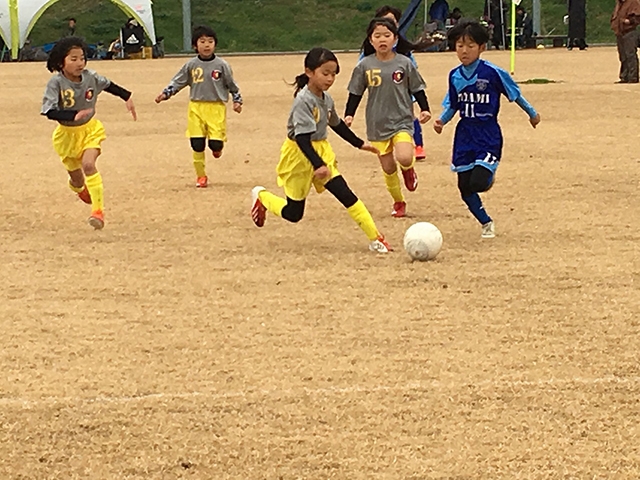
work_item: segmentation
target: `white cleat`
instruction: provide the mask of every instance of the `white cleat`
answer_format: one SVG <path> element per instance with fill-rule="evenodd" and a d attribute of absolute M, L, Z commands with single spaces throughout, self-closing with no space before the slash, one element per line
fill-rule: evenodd
<path fill-rule="evenodd" d="M 378 253 L 388 253 L 393 250 L 390 246 L 386 241 L 382 235 L 375 240 L 370 243 L 369 248 L 372 251 Z"/>
<path fill-rule="evenodd" d="M 252 189 L 252 201 L 251 216 L 254 223 L 257 227 L 263 227 L 266 219 L 266 209 L 262 203 L 259 198 L 259 193 L 265 190 L 265 188 L 261 186 L 257 186 Z"/>
<path fill-rule="evenodd" d="M 481 237 L 485 239 L 490 239 L 495 238 L 496 234 L 495 233 L 495 226 L 493 221 L 491 221 L 481 226 L 483 227 L 482 228 L 482 232 Z"/>

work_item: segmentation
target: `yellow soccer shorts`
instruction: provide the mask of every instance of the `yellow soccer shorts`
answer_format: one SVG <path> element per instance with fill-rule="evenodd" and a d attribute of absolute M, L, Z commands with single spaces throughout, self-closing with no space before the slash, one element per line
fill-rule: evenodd
<path fill-rule="evenodd" d="M 92 149 L 101 150 L 101 142 L 107 138 L 102 123 L 98 120 L 93 118 L 85 124 L 78 126 L 70 126 L 58 125 L 54 131 L 52 137 L 54 149 L 59 156 L 67 171 L 74 171 L 82 168 L 82 157 L 85 150 Z"/>
<path fill-rule="evenodd" d="M 409 143 L 413 144 L 413 138 L 410 132 L 402 131 L 397 133 L 389 139 L 384 141 L 370 141 L 371 145 L 375 147 L 379 150 L 381 155 L 392 153 L 394 146 L 398 143 Z"/>
<path fill-rule="evenodd" d="M 330 172 L 330 177 L 322 180 L 318 180 L 314 178 L 314 169 L 311 163 L 300 149 L 295 141 L 287 138 L 281 148 L 280 160 L 276 169 L 278 186 L 283 187 L 286 196 L 294 200 L 304 200 L 308 195 L 313 184 L 318 193 L 322 193 L 325 190 L 324 185 L 331 179 L 340 175 L 337 166 L 336 158 L 331 146 L 327 140 L 312 141 L 312 145 L 316 151 L 325 163 Z"/>
<path fill-rule="evenodd" d="M 190 101 L 188 108 L 188 126 L 186 136 L 190 138 L 208 138 L 212 140 L 219 140 L 223 142 L 227 142 L 226 131 L 226 106 L 224 102 Z"/>

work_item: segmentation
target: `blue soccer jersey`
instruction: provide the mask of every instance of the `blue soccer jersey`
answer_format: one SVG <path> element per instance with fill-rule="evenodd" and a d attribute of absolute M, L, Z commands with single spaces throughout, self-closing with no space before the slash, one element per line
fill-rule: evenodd
<path fill-rule="evenodd" d="M 519 87 L 506 71 L 486 61 L 480 59 L 468 66 L 460 65 L 451 71 L 449 77 L 449 90 L 443 102 L 444 111 L 439 118 L 446 124 L 458 111 L 460 118 L 455 132 L 451 170 L 458 172 L 466 171 L 478 164 L 495 171 L 501 157 L 503 142 L 502 134 L 498 121 L 501 95 L 505 95 L 509 101 L 517 103 L 532 118 L 538 115 L 531 105 L 522 97 Z"/>

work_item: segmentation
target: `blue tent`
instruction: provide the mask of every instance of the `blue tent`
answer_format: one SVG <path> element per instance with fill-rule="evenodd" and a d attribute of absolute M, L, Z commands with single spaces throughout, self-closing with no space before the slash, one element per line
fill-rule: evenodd
<path fill-rule="evenodd" d="M 405 37 L 410 26 L 413 22 L 417 15 L 423 0 L 412 0 L 408 6 L 403 13 L 400 22 L 399 29 L 399 33 Z"/>

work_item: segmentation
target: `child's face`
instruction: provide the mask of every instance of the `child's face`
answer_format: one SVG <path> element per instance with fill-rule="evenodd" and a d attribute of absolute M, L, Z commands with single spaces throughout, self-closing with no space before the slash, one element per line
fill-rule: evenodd
<path fill-rule="evenodd" d="M 468 36 L 460 37 L 456 42 L 456 53 L 461 63 L 466 66 L 470 65 L 476 61 L 480 57 L 480 53 L 484 52 L 486 45 L 477 43 Z"/>
<path fill-rule="evenodd" d="M 334 61 L 328 61 L 314 70 L 306 69 L 305 72 L 309 78 L 309 84 L 314 87 L 323 91 L 327 91 L 334 83 L 338 70 L 338 64 Z"/>
<path fill-rule="evenodd" d="M 370 41 L 377 53 L 386 53 L 391 51 L 396 41 L 396 37 L 386 26 L 382 25 L 377 25 L 372 33 L 370 37 Z"/>
<path fill-rule="evenodd" d="M 215 40 L 213 37 L 202 36 L 198 38 L 196 45 L 196 49 L 198 54 L 206 58 L 211 56 L 214 53 L 216 45 Z"/>
<path fill-rule="evenodd" d="M 74 47 L 69 50 L 64 60 L 63 70 L 63 74 L 68 77 L 80 77 L 86 65 L 86 61 L 83 49 L 78 47 Z"/>

